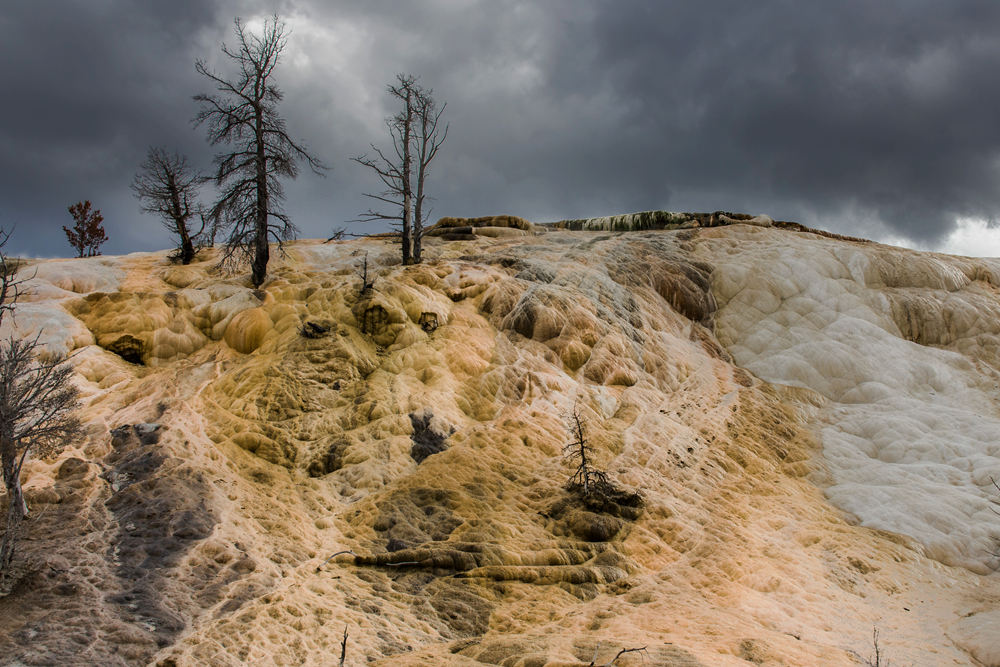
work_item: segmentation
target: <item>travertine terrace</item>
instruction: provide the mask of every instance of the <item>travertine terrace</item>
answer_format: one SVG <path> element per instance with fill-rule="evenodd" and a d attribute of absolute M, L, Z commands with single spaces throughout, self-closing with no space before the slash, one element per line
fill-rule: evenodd
<path fill-rule="evenodd" d="M 335 665 L 347 629 L 347 665 L 582 665 L 607 662 L 623 647 L 647 647 L 619 658 L 617 665 L 853 665 L 872 654 L 872 628 L 893 665 L 1000 665 L 1000 586 L 993 570 L 1000 520 L 990 509 L 992 478 L 1000 478 L 1000 262 L 949 257 L 726 219 L 733 224 L 668 231 L 576 231 L 488 225 L 426 241 L 426 263 L 402 268 L 391 239 L 291 243 L 260 290 L 249 289 L 245 276 L 218 276 L 211 250 L 190 266 L 171 265 L 166 252 L 35 263 L 32 288 L 3 334 L 40 335 L 51 353 L 73 352 L 89 435 L 54 460 L 28 462 L 24 482 L 32 512 L 19 550 L 20 583 L 0 604 L 0 654 L 12 664 Z M 638 516 L 590 511 L 567 499 L 566 414 L 579 409 L 599 466 L 622 488 L 641 490 L 646 502 Z M 362 294 L 356 267 L 367 253 L 375 288 Z"/>

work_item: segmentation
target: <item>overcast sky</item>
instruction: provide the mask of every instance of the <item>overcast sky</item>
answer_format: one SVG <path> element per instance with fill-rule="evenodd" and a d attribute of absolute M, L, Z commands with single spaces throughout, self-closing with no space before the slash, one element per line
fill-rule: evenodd
<path fill-rule="evenodd" d="M 382 119 L 394 111 L 384 89 L 398 71 L 413 73 L 446 104 L 449 134 L 427 183 L 434 199 L 432 217 L 515 214 L 538 222 L 654 209 L 747 212 L 912 246 L 977 254 L 1000 254 L 1000 235 L 992 226 L 1000 207 L 1000 2 L 949 0 L 695 2 L 430 0 L 235 2 L 231 1 L 9 0 L 0 14 L 0 226 L 16 228 L 11 250 L 44 256 L 72 254 L 60 227 L 72 224 L 66 206 L 89 198 L 105 215 L 106 255 L 168 247 L 171 239 L 154 218 L 142 213 L 128 186 L 150 145 L 180 151 L 207 171 L 215 151 L 191 121 L 198 108 L 191 96 L 213 89 L 193 68 L 200 58 L 221 73 L 232 72 L 219 47 L 234 41 L 233 20 L 237 15 L 253 26 L 275 11 L 287 23 L 291 37 L 276 75 L 289 132 L 333 169 L 323 178 L 306 171 L 287 186 L 287 211 L 306 237 L 324 237 L 369 207 L 361 193 L 379 190 L 372 174 L 348 159 L 387 139 Z"/>

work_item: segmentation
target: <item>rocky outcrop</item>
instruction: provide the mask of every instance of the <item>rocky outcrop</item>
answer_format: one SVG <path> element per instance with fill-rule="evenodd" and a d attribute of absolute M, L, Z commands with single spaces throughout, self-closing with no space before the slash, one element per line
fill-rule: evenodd
<path fill-rule="evenodd" d="M 330 664 L 347 627 L 349 664 L 577 664 L 610 659 L 622 648 L 647 646 L 615 664 L 735 665 L 740 664 L 849 665 L 868 650 L 875 623 L 893 662 L 967 662 L 996 654 L 990 604 L 998 593 L 988 554 L 996 528 L 989 478 L 999 469 L 996 383 L 1000 373 L 1000 264 L 920 253 L 782 228 L 783 224 L 722 213 L 679 218 L 651 215 L 545 231 L 516 219 L 451 220 L 440 229 L 480 231 L 428 237 L 424 265 L 401 267 L 391 239 L 292 243 L 260 290 L 250 290 L 244 276 L 215 276 L 211 249 L 186 268 L 170 265 L 165 253 L 40 264 L 31 297 L 1 334 L 39 332 L 51 352 L 72 351 L 89 435 L 52 461 L 28 461 L 24 483 L 33 518 L 27 524 L 19 586 L 0 602 L 0 653 L 24 664 Z M 601 499 L 579 495 L 562 447 L 573 439 L 566 415 L 582 418 L 593 462 L 622 493 Z M 368 255 L 371 289 L 360 290 L 356 267 Z"/>

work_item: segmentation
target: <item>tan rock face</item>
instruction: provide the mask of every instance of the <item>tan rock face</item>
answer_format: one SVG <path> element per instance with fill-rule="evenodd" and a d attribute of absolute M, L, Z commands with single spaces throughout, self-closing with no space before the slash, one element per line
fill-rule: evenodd
<path fill-rule="evenodd" d="M 400 267 L 389 240 L 292 244 L 260 291 L 213 272 L 211 255 L 186 268 L 169 266 L 163 253 L 123 257 L 39 264 L 36 295 L 18 314 L 15 336 L 40 330 L 52 352 L 73 350 L 91 435 L 57 460 L 29 462 L 25 488 L 34 515 L 22 546 L 23 583 L 0 602 L 0 651 L 23 663 L 335 664 L 345 626 L 349 634 L 346 663 L 566 665 L 609 662 L 621 648 L 647 648 L 621 656 L 615 665 L 850 665 L 871 654 L 872 625 L 894 663 L 965 665 L 998 654 L 989 602 L 1000 592 L 985 548 L 1000 534 L 988 515 L 989 475 L 1000 478 L 994 426 L 1000 337 L 997 267 L 993 262 L 928 255 L 759 226 L 736 225 L 696 230 L 624 233 L 554 231 L 514 237 L 428 238 L 424 266 Z M 592 503 L 565 489 L 575 465 L 564 456 L 573 408 L 581 414 L 592 464 L 626 495 Z M 363 293 L 356 267 L 367 252 L 374 288 Z M 642 506 L 622 499 L 639 490 Z"/>

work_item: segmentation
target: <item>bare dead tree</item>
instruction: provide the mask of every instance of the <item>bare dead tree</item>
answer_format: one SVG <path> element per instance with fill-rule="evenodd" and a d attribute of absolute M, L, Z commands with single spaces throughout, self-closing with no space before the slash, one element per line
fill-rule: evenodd
<path fill-rule="evenodd" d="M 886 657 L 879 641 L 880 634 L 877 626 L 873 626 L 872 639 L 874 654 L 868 658 L 864 658 L 855 653 L 864 663 L 868 667 L 890 667 L 890 662 Z"/>
<path fill-rule="evenodd" d="M 447 134 L 447 127 L 439 131 L 441 115 L 445 105 L 438 108 L 430 90 L 418 85 L 416 76 L 398 73 L 395 83 L 387 87 L 390 96 L 402 104 L 402 110 L 385 120 L 393 146 L 392 151 L 388 153 L 371 143 L 371 153 L 351 158 L 355 162 L 373 170 L 386 188 L 377 194 L 365 193 L 366 197 L 389 206 L 389 211 L 370 209 L 360 216 L 358 221 L 367 222 L 379 220 L 391 221 L 400 233 L 403 265 L 420 263 L 424 225 L 425 180 L 431 164 Z"/>
<path fill-rule="evenodd" d="M 572 489 L 578 489 L 582 491 L 584 497 L 589 496 L 595 489 L 597 485 L 608 485 L 608 479 L 606 473 L 595 468 L 591 462 L 592 449 L 587 443 L 583 418 L 579 406 L 574 406 L 573 411 L 566 417 L 574 440 L 563 447 L 563 452 L 566 458 L 576 464 L 575 470 L 569 481 L 568 486 Z"/>
<path fill-rule="evenodd" d="M 357 221 L 368 222 L 379 220 L 398 221 L 394 226 L 401 232 L 402 261 L 405 266 L 412 263 L 411 245 L 412 229 L 412 190 L 411 183 L 412 161 L 412 134 L 414 111 L 414 90 L 417 80 L 411 75 L 397 74 L 397 83 L 388 85 L 387 90 L 391 96 L 402 103 L 404 109 L 385 120 L 393 146 L 393 156 L 388 156 L 374 144 L 370 144 L 372 153 L 353 157 L 353 161 L 374 171 L 386 188 L 378 194 L 365 193 L 365 197 L 400 209 L 387 213 L 369 208 Z"/>
<path fill-rule="evenodd" d="M 359 295 L 363 295 L 373 289 L 375 277 L 369 278 L 368 253 L 366 252 L 361 263 L 357 267 L 357 272 L 362 281 L 361 286 L 359 291 Z"/>
<path fill-rule="evenodd" d="M 4 535 L 0 547 L 0 577 L 7 573 L 12 560 L 19 525 L 29 512 L 21 489 L 20 474 L 29 452 L 36 457 L 50 456 L 60 450 L 67 440 L 79 434 L 80 424 L 71 413 L 77 406 L 78 391 L 71 381 L 72 370 L 63 357 L 41 362 L 37 356 L 38 338 L 19 340 L 12 338 L 0 343 L 0 460 L 9 504 Z"/>
<path fill-rule="evenodd" d="M 348 634 L 348 630 L 346 624 L 343 635 L 341 643 L 341 649 L 340 658 L 338 663 L 339 667 L 343 667 L 345 664 L 347 646 Z"/>
<path fill-rule="evenodd" d="M 214 145 L 229 144 L 233 150 L 216 156 L 213 180 L 220 190 L 219 198 L 210 211 L 211 217 L 218 221 L 228 236 L 221 264 L 231 269 L 246 262 L 250 264 L 253 286 L 260 286 L 265 279 L 271 240 L 281 245 L 295 236 L 296 229 L 281 207 L 284 193 L 280 178 L 295 178 L 299 172 L 298 163 L 303 160 L 315 174 L 321 175 L 326 167 L 301 144 L 291 139 L 277 110 L 283 94 L 273 82 L 274 73 L 287 42 L 285 25 L 276 15 L 265 22 L 261 35 L 249 33 L 239 18 L 234 21 L 238 45 L 234 48 L 222 46 L 223 53 L 236 64 L 238 74 L 228 79 L 211 71 L 203 60 L 196 61 L 196 70 L 216 85 L 216 94 L 200 94 L 193 98 L 203 106 L 195 118 L 195 125 L 207 124 L 209 142 Z"/>
<path fill-rule="evenodd" d="M 18 261 L 9 258 L 3 250 L 10 239 L 10 232 L 0 229 L 0 275 L 0 312 L 0 321 L 7 315 L 13 314 L 14 306 L 24 289 L 23 284 L 25 279 L 17 276 Z"/>
<path fill-rule="evenodd" d="M 8 502 L 7 516 L 0 545 L 0 589 L 4 586 L 14 554 L 15 544 L 21 521 L 29 512 L 20 484 L 20 474 L 29 451 L 36 456 L 45 456 L 57 452 L 67 440 L 79 433 L 79 423 L 70 413 L 77 405 L 77 390 L 71 382 L 72 370 L 60 357 L 43 362 L 37 359 L 38 338 L 23 340 L 10 339 L 0 343 L 0 465 Z M 0 319 L 13 314 L 16 302 L 23 291 L 23 279 L 16 276 L 16 262 L 12 262 L 3 250 L 10 237 L 10 233 L 0 229 Z"/>
<path fill-rule="evenodd" d="M 149 149 L 147 156 L 134 178 L 131 187 L 135 195 L 141 201 L 141 211 L 158 215 L 165 227 L 179 239 L 179 246 L 174 256 L 184 264 L 189 264 L 196 254 L 196 243 L 204 232 L 208 218 L 200 214 L 201 228 L 194 233 L 189 222 L 194 215 L 202 213 L 197 203 L 198 191 L 203 178 L 189 165 L 186 157 L 175 153 L 168 153 L 164 148 L 154 147 Z"/>
<path fill-rule="evenodd" d="M 331 236 L 326 239 L 323 243 L 329 243 L 333 241 L 342 241 L 349 235 L 345 227 L 337 227 L 332 230 Z"/>
<path fill-rule="evenodd" d="M 447 137 L 448 125 L 440 131 L 440 120 L 447 103 L 443 104 L 438 108 L 430 90 L 418 89 L 416 99 L 416 130 L 417 184 L 414 210 L 413 233 L 413 262 L 419 264 L 422 260 L 422 241 L 425 231 L 425 217 L 431 212 L 425 209 L 424 204 L 426 200 L 425 183 L 430 164 L 436 156 L 441 145 Z"/>
<path fill-rule="evenodd" d="M 205 235 L 200 242 L 205 247 L 214 248 L 219 229 L 219 219 L 208 214 L 203 209 L 199 214 L 201 221 L 202 228 L 206 231 Z"/>

